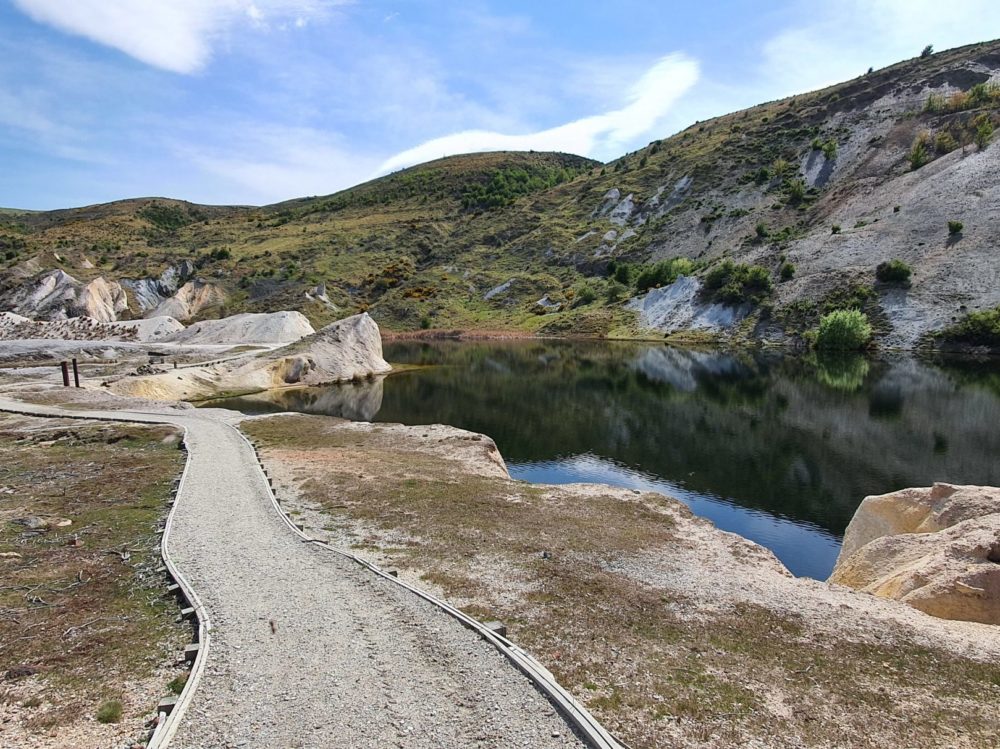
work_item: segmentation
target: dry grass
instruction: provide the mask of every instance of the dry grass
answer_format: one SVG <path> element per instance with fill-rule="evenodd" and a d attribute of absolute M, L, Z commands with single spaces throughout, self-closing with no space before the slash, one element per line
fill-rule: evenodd
<path fill-rule="evenodd" d="M 158 525 L 166 515 L 172 482 L 183 466 L 183 453 L 177 449 L 180 435 L 172 428 L 111 424 L 92 425 L 68 420 L 30 418 L 0 415 L 0 554 L 0 671 L 7 674 L 6 694 L 13 697 L 30 686 L 37 694 L 25 702 L 38 708 L 20 716 L 25 730 L 48 732 L 92 719 L 103 702 L 120 701 L 125 705 L 124 721 L 134 724 L 155 707 L 155 701 L 138 708 L 124 691 L 169 664 L 190 633 L 178 622 L 176 604 L 163 596 L 165 579 L 154 571 L 160 563 Z"/>
<path fill-rule="evenodd" d="M 760 606 L 740 604 L 719 615 L 700 605 L 714 597 L 712 590 L 675 590 L 645 585 L 615 571 L 615 561 L 650 551 L 673 552 L 687 544 L 681 532 L 688 515 L 679 504 L 655 495 L 544 488 L 476 474 L 449 457 L 448 447 L 429 445 L 416 427 L 405 440 L 375 424 L 371 433 L 339 427 L 336 420 L 297 416 L 245 422 L 245 430 L 263 446 L 262 456 L 281 484 L 293 484 L 301 502 L 285 501 L 286 510 L 321 506 L 340 540 L 403 570 L 415 570 L 473 616 L 506 622 L 511 638 L 532 652 L 615 733 L 637 749 L 666 746 L 873 747 L 892 744 L 913 747 L 992 746 L 1000 725 L 995 706 L 1000 694 L 1000 668 L 906 644 L 905 632 L 884 647 L 820 634 L 803 618 L 782 616 Z M 689 562 L 697 564 L 697 549 L 690 549 Z"/>

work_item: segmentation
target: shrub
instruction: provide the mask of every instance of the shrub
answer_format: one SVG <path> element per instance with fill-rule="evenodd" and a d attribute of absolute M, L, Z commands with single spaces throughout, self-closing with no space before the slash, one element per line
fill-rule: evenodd
<path fill-rule="evenodd" d="M 920 57 L 922 58 L 926 58 L 930 57 L 933 53 L 933 45 L 929 45 L 925 46 L 921 52 Z"/>
<path fill-rule="evenodd" d="M 770 234 L 769 230 L 767 226 L 764 222 L 758 222 L 755 227 L 755 233 L 757 238 L 761 240 L 766 239 Z"/>
<path fill-rule="evenodd" d="M 597 292 L 589 282 L 584 282 L 575 287 L 574 300 L 573 306 L 575 307 L 593 303 L 597 298 Z"/>
<path fill-rule="evenodd" d="M 979 150 L 985 149 L 991 140 L 994 133 L 994 127 L 989 116 L 984 114 L 976 118 L 973 123 L 976 128 L 974 139 Z"/>
<path fill-rule="evenodd" d="M 786 261 L 780 266 L 779 275 L 782 281 L 786 281 L 792 279 L 795 273 L 795 265 Z"/>
<path fill-rule="evenodd" d="M 871 340 L 872 331 L 866 316 L 860 310 L 835 310 L 821 318 L 816 336 L 816 348 L 823 350 L 860 350 L 865 348 Z"/>
<path fill-rule="evenodd" d="M 839 234 L 841 231 L 841 227 L 842 226 L 835 224 L 831 226 L 831 233 L 834 234 Z"/>
<path fill-rule="evenodd" d="M 643 266 L 636 279 L 636 289 L 641 292 L 657 286 L 664 286 L 674 283 L 680 275 L 688 275 L 694 271 L 696 267 L 692 261 L 686 258 L 679 257 L 657 262 L 650 265 Z"/>
<path fill-rule="evenodd" d="M 807 189 L 804 181 L 800 179 L 789 180 L 787 184 L 787 191 L 789 203 L 796 205 L 802 202 L 805 198 Z"/>
<path fill-rule="evenodd" d="M 123 713 L 123 708 L 122 703 L 118 700 L 110 700 L 102 703 L 99 707 L 95 716 L 97 721 L 104 724 L 111 723 L 116 723 L 121 720 Z"/>
<path fill-rule="evenodd" d="M 736 264 L 727 259 L 714 267 L 706 274 L 702 294 L 712 301 L 730 304 L 750 303 L 757 304 L 764 300 L 773 290 L 773 284 L 768 270 L 760 266 L 750 266 L 743 264 Z"/>
<path fill-rule="evenodd" d="M 784 178 L 789 171 L 790 165 L 788 161 L 779 157 L 772 163 L 772 171 L 774 176 L 779 179 Z"/>
<path fill-rule="evenodd" d="M 975 345 L 1000 346 L 1000 307 L 993 309 L 970 313 L 954 325 L 944 330 L 941 335 L 946 340 L 953 342 Z"/>
<path fill-rule="evenodd" d="M 909 287 L 911 274 L 911 268 L 904 262 L 897 259 L 892 260 L 880 263 L 876 268 L 876 277 L 879 282 L 887 284 L 895 284 Z"/>
<path fill-rule="evenodd" d="M 758 185 L 763 185 L 770 181 L 771 177 L 771 173 L 769 169 L 765 167 L 760 167 L 754 175 L 754 182 Z"/>
<path fill-rule="evenodd" d="M 946 154 L 951 152 L 958 148 L 958 143 L 949 131 L 939 131 L 935 138 L 935 151 L 940 154 Z"/>
<path fill-rule="evenodd" d="M 929 138 L 929 133 L 923 132 L 917 136 L 912 145 L 909 156 L 911 170 L 916 170 L 927 164 L 930 160 L 927 145 Z"/>
<path fill-rule="evenodd" d="M 822 146 L 822 150 L 826 159 L 831 160 L 835 159 L 837 154 L 837 142 L 829 138 Z"/>
<path fill-rule="evenodd" d="M 959 235 L 963 232 L 964 225 L 961 221 L 948 221 L 948 225 L 949 235 L 954 236 Z"/>

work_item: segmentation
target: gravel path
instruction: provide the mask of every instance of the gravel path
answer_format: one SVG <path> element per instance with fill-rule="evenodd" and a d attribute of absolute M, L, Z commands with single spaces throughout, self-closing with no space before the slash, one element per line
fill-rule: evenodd
<path fill-rule="evenodd" d="M 381 749 L 388 747 L 585 747 L 542 694 L 495 649 L 433 605 L 353 563 L 295 537 L 275 513 L 251 450 L 221 412 L 155 414 L 123 411 L 73 411 L 72 415 L 168 422 L 187 427 L 191 462 L 168 542 L 168 553 L 206 605 L 213 628 L 207 668 L 171 746 L 185 749 L 225 747 L 351 747 Z M 0 407 L 56 415 L 68 412 L 0 400 Z"/>

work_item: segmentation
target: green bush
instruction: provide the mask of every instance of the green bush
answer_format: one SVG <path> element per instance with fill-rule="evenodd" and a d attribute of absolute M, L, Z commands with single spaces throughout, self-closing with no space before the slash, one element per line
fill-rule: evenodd
<path fill-rule="evenodd" d="M 779 275 L 782 281 L 786 281 L 793 278 L 796 270 L 795 265 L 786 261 L 780 266 Z"/>
<path fill-rule="evenodd" d="M 102 703 L 99 707 L 95 716 L 97 721 L 104 724 L 111 723 L 116 723 L 121 720 L 123 713 L 123 704 L 118 700 L 110 700 Z"/>
<path fill-rule="evenodd" d="M 653 287 L 669 285 L 675 282 L 680 275 L 690 275 L 696 268 L 696 264 L 687 258 L 680 257 L 656 262 L 642 267 L 636 279 L 636 287 L 639 292 L 645 291 Z"/>
<path fill-rule="evenodd" d="M 977 146 L 980 150 L 985 149 L 991 140 L 994 133 L 994 126 L 989 116 L 985 113 L 974 120 L 973 124 L 976 128 L 974 139 Z"/>
<path fill-rule="evenodd" d="M 949 235 L 955 236 L 961 234 L 963 230 L 964 225 L 961 221 L 948 221 L 948 225 Z"/>
<path fill-rule="evenodd" d="M 587 282 L 582 282 L 574 288 L 574 297 L 573 306 L 576 307 L 592 303 L 597 299 L 597 293 L 593 286 Z"/>
<path fill-rule="evenodd" d="M 930 57 L 933 53 L 933 45 L 927 45 L 922 51 L 920 55 L 921 58 L 926 58 Z"/>
<path fill-rule="evenodd" d="M 839 234 L 841 231 L 841 227 L 842 226 L 835 224 L 831 226 L 831 233 L 834 234 Z"/>
<path fill-rule="evenodd" d="M 816 335 L 816 347 L 821 350 L 860 350 L 865 348 L 871 340 L 872 330 L 866 316 L 860 310 L 835 310 L 821 318 Z"/>
<path fill-rule="evenodd" d="M 993 309 L 970 313 L 954 325 L 946 329 L 940 336 L 947 341 L 973 345 L 1000 346 L 1000 307 Z"/>
<path fill-rule="evenodd" d="M 835 159 L 837 154 L 837 142 L 831 139 L 829 139 L 822 144 L 822 150 L 826 159 L 831 160 Z"/>
<path fill-rule="evenodd" d="M 750 266 L 743 264 L 736 264 L 727 259 L 712 268 L 704 277 L 703 294 L 710 301 L 731 304 L 749 303 L 758 304 L 770 295 L 773 290 L 773 283 L 767 269 L 760 266 Z"/>
<path fill-rule="evenodd" d="M 909 156 L 910 166 L 911 170 L 916 170 L 927 164 L 930 160 L 930 158 L 927 146 L 929 138 L 929 133 L 921 133 L 914 141 L 911 148 Z"/>
<path fill-rule="evenodd" d="M 804 181 L 800 179 L 788 180 L 786 189 L 789 203 L 797 205 L 805 199 L 807 189 Z"/>
<path fill-rule="evenodd" d="M 756 237 L 761 240 L 766 239 L 769 235 L 769 230 L 767 226 L 764 222 L 759 222 L 756 224 L 755 231 Z"/>
<path fill-rule="evenodd" d="M 895 284 L 909 287 L 910 283 L 911 269 L 905 262 L 897 259 L 892 260 L 880 263 L 876 268 L 876 278 L 879 282 L 887 284 Z"/>

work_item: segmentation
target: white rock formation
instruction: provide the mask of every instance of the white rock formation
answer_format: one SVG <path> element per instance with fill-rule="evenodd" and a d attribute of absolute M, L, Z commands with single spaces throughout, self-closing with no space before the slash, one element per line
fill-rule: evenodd
<path fill-rule="evenodd" d="M 378 326 L 366 312 L 336 322 L 294 343 L 265 353 L 243 357 L 207 366 L 168 371 L 157 375 L 124 378 L 110 385 L 115 392 L 163 400 L 198 399 L 211 397 L 222 393 L 251 392 L 294 385 L 316 385 L 355 380 L 390 371 L 391 367 L 382 359 L 382 344 Z"/>
<path fill-rule="evenodd" d="M 931 488 L 908 489 L 883 495 L 867 497 L 858 509 L 845 534 L 843 548 L 829 581 L 865 591 L 881 597 L 899 600 L 934 616 L 1000 625 L 1000 487 L 956 486 L 938 483 Z"/>
<path fill-rule="evenodd" d="M 698 293 L 701 287 L 700 281 L 693 277 L 680 276 L 673 284 L 662 288 L 650 290 L 645 296 L 632 299 L 626 307 L 639 313 L 639 322 L 642 327 L 668 333 L 686 329 L 721 331 L 733 327 L 749 314 L 750 306 L 745 304 L 733 306 L 714 303 L 706 304 L 698 301 Z"/>
<path fill-rule="evenodd" d="M 168 340 L 174 343 L 197 344 L 284 344 L 291 343 L 315 332 L 307 318 L 299 312 L 290 311 L 271 313 L 245 313 L 215 320 L 207 320 L 195 323 L 171 336 Z"/>

